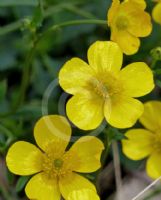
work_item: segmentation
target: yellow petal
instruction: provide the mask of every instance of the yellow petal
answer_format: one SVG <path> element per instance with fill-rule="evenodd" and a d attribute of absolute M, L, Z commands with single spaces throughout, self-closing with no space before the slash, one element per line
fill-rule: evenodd
<path fill-rule="evenodd" d="M 76 190 L 70 193 L 67 199 L 68 200 L 100 200 L 99 196 L 92 190 L 84 189 L 80 190 Z"/>
<path fill-rule="evenodd" d="M 157 101 L 150 101 L 144 104 L 144 112 L 140 119 L 140 122 L 148 129 L 154 132 L 155 132 L 161 129 L 161 102 Z"/>
<path fill-rule="evenodd" d="M 67 104 L 66 111 L 67 109 L 67 115 L 72 122 L 78 127 L 81 129 L 86 130 L 94 129 L 98 127 L 101 123 L 103 119 L 103 99 L 100 98 L 95 95 L 91 93 L 87 93 L 77 94 L 70 99 Z"/>
<path fill-rule="evenodd" d="M 135 97 L 139 97 L 149 93 L 150 92 L 151 92 L 154 87 L 153 74 L 151 70 L 145 63 L 141 62 L 136 62 L 138 63 L 134 63 L 130 64 L 121 70 L 120 77 L 123 83 L 123 85 L 125 92 L 128 96 Z"/>
<path fill-rule="evenodd" d="M 67 92 L 71 94 L 75 94 L 77 91 L 86 86 L 88 80 L 91 78 L 92 70 L 87 63 L 86 63 L 82 60 L 78 58 L 74 58 L 69 61 L 65 63 L 65 64 L 60 71 L 59 76 L 59 82 L 61 87 Z"/>
<path fill-rule="evenodd" d="M 157 4 L 154 8 L 152 12 L 153 19 L 158 23 L 161 24 L 161 2 Z"/>
<path fill-rule="evenodd" d="M 64 151 L 66 148 L 69 142 L 71 135 L 71 129 L 70 125 L 65 117 L 57 115 L 48 115 L 50 116 L 45 116 L 40 119 L 36 124 L 34 130 L 34 136 L 37 143 L 42 150 L 46 151 L 48 147 L 49 144 L 54 143 L 54 145 L 56 145 Z"/>
<path fill-rule="evenodd" d="M 132 4 L 128 3 L 130 4 L 126 7 L 127 17 L 129 21 L 129 25 L 127 29 L 131 34 L 137 37 L 144 37 L 148 36 L 151 32 L 152 30 L 152 26 L 151 19 L 150 15 L 146 12 L 142 10 L 138 9 Z"/>
<path fill-rule="evenodd" d="M 123 149 L 123 153 L 129 158 L 133 160 L 139 160 L 144 158 L 151 154 L 151 153 L 153 150 L 152 143 L 153 145 L 153 138 L 154 140 L 153 134 L 149 131 L 145 129 L 132 129 L 128 131 L 127 131 L 125 135 L 128 139 L 126 139 L 122 140 Z"/>
<path fill-rule="evenodd" d="M 108 25 L 111 26 L 113 19 L 114 21 L 115 16 L 119 9 L 120 5 L 120 0 L 113 0 L 112 3 L 112 4 L 109 10 L 108 11 L 107 15 L 108 21 Z"/>
<path fill-rule="evenodd" d="M 45 175 L 44 173 L 39 173 L 30 179 L 30 180 L 27 184 L 25 189 L 26 195 L 27 195 L 29 199 L 48 200 L 60 200 L 61 197 L 59 189 L 57 180 L 52 178 L 53 179 L 48 179 Z"/>
<path fill-rule="evenodd" d="M 116 96 L 113 100 L 112 98 L 110 105 L 108 101 L 105 103 L 104 112 L 107 122 L 111 125 L 117 128 L 128 128 L 133 126 L 136 122 L 143 112 L 143 106 L 141 102 L 135 99 L 127 97 Z"/>
<path fill-rule="evenodd" d="M 110 41 L 106 42 L 100 41 L 98 41 L 91 45 L 88 51 L 88 60 L 91 67 L 97 72 L 104 72 L 108 71 L 117 72 L 119 71 L 122 65 L 123 54 L 122 54 L 121 50 L 117 44 L 113 42 Z"/>
<path fill-rule="evenodd" d="M 122 50 L 126 55 L 130 55 L 135 54 L 138 50 L 140 46 L 140 40 L 136 37 L 130 34 L 129 32 L 125 31 L 117 31 L 113 28 L 111 35 L 111 40 L 112 40 L 118 43 L 118 44 Z"/>
<path fill-rule="evenodd" d="M 69 151 L 71 151 L 75 153 L 78 157 L 78 165 L 75 165 L 73 170 L 75 171 L 84 173 L 93 172 L 100 168 L 101 166 L 100 160 L 101 154 L 104 148 L 102 141 L 95 137 L 91 136 L 86 136 L 79 139 L 79 140 L 75 142 Z"/>
<path fill-rule="evenodd" d="M 137 4 L 137 5 L 139 8 L 144 10 L 146 8 L 146 4 L 145 0 L 125 0 L 125 2 L 126 2 L 130 1 L 128 2 L 133 3 Z"/>
<path fill-rule="evenodd" d="M 67 199 L 69 195 L 72 191 L 84 189 L 88 189 L 93 191 L 96 192 L 95 186 L 87 179 L 82 176 L 79 175 L 75 173 L 71 173 L 70 175 L 66 176 L 63 177 L 65 178 L 60 178 L 59 183 L 60 190 L 62 195 L 65 198 L 63 199 Z"/>
<path fill-rule="evenodd" d="M 161 175 L 161 164 L 160 153 L 155 152 L 155 153 L 152 154 L 147 161 L 146 168 L 147 174 L 152 178 L 156 179 L 160 177 Z"/>
<path fill-rule="evenodd" d="M 42 170 L 41 165 L 42 167 L 42 162 L 43 156 L 42 152 L 35 146 L 27 142 L 21 141 L 15 143 L 10 147 L 6 157 L 6 160 L 7 166 L 12 173 L 19 175 L 30 175 L 38 172 Z"/>

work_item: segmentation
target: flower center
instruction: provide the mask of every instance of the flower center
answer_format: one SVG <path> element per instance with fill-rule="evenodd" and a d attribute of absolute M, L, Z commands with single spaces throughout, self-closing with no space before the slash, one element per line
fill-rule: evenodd
<path fill-rule="evenodd" d="M 129 24 L 129 23 L 128 19 L 124 16 L 118 16 L 116 20 L 116 26 L 118 30 L 123 30 L 127 29 L 127 28 Z"/>
<path fill-rule="evenodd" d="M 114 96 L 115 95 L 120 94 L 123 90 L 122 85 L 118 79 L 116 79 L 118 78 L 112 75 L 113 74 L 109 74 L 105 73 L 107 74 L 97 74 L 97 77 L 92 78 L 89 83 L 90 87 L 90 89 L 96 93 L 98 95 L 106 100 L 107 99 Z"/>
<path fill-rule="evenodd" d="M 47 146 L 46 153 L 44 153 L 44 156 L 42 166 L 44 172 L 48 178 L 62 177 L 65 176 L 73 171 L 74 167 L 78 165 L 79 164 L 78 160 L 78 156 L 73 151 L 69 151 L 65 152 L 60 150 L 61 149 L 61 145 L 53 143 Z"/>
<path fill-rule="evenodd" d="M 63 160 L 59 159 L 55 159 L 53 164 L 54 164 L 55 169 L 59 169 L 58 170 L 62 168 L 63 164 Z"/>

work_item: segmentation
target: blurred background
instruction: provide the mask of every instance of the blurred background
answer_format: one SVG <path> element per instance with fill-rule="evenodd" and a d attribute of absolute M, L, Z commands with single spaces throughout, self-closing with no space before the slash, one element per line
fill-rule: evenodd
<path fill-rule="evenodd" d="M 8 171 L 5 165 L 5 156 L 9 147 L 14 141 L 21 140 L 30 141 L 34 143 L 33 136 L 33 128 L 36 121 L 45 113 L 54 114 L 65 114 L 65 103 L 69 96 L 62 96 L 62 91 L 56 82 L 59 70 L 66 61 L 73 57 L 79 57 L 87 61 L 87 50 L 90 45 L 97 40 L 110 40 L 110 30 L 106 24 L 83 24 L 75 26 L 65 26 L 52 29 L 56 31 L 47 31 L 52 26 L 75 20 L 88 20 L 95 19 L 106 20 L 107 16 L 107 10 L 111 4 L 111 0 L 19 0 L 0 0 L 0 200 L 25 200 L 24 186 L 30 177 L 19 177 L 12 174 Z M 123 184 L 122 190 L 123 200 L 130 200 L 149 184 L 153 181 L 146 176 L 144 169 L 146 163 L 142 161 L 135 162 L 128 159 L 122 154 L 120 144 L 120 154 Z M 96 183 L 100 196 L 102 200 L 110 200 L 115 199 L 115 192 L 116 188 L 112 155 L 110 151 L 108 158 L 105 162 L 105 167 L 99 176 L 95 173 L 86 176 L 92 181 Z M 138 53 L 132 56 L 125 56 L 124 61 L 124 66 L 130 62 L 144 61 L 150 65 L 152 61 L 150 50 L 161 45 L 161 27 L 153 22 L 153 32 L 149 37 L 142 39 L 141 47 Z M 156 87 L 153 93 L 141 99 L 143 101 L 154 99 L 160 100 L 161 94 L 161 75 L 161 62 L 157 62 L 155 70 L 155 77 Z M 150 190 L 143 195 L 140 199 L 145 200 L 161 200 L 161 186 L 159 182 Z M 88 134 L 88 132 L 81 131 L 73 126 L 73 135 L 80 136 Z M 147 10 L 151 13 L 154 4 L 151 0 L 147 0 Z M 42 114 L 42 100 L 45 99 L 45 107 Z M 103 133 L 98 136 L 103 140 Z M 46 31 L 43 37 L 40 34 Z M 121 129 L 120 134 L 126 131 Z M 140 127 L 139 123 L 135 126 Z M 40 37 L 42 39 L 37 42 Z"/>

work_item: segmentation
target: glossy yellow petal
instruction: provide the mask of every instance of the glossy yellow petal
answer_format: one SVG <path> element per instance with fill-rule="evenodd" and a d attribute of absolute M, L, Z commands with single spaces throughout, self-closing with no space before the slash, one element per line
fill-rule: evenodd
<path fill-rule="evenodd" d="M 80 190 L 76 190 L 71 192 L 68 197 L 67 200 L 100 200 L 99 196 L 92 190 L 84 189 Z"/>
<path fill-rule="evenodd" d="M 62 149 L 63 152 L 66 148 L 69 142 L 71 135 L 71 129 L 70 125 L 65 117 L 57 115 L 48 115 L 50 116 L 45 116 L 40 119 L 36 124 L 34 130 L 34 136 L 37 143 L 42 150 L 46 151 L 48 147 L 49 144 L 53 143 L 54 146 L 57 146 Z"/>
<path fill-rule="evenodd" d="M 145 129 L 132 129 L 128 131 L 127 131 L 125 135 L 128 139 L 126 139 L 122 140 L 123 152 L 127 157 L 133 160 L 139 160 L 144 158 L 151 154 L 151 153 L 153 150 L 153 145 L 152 147 L 154 136 L 153 138 L 153 133 Z"/>
<path fill-rule="evenodd" d="M 67 113 L 67 115 L 72 122 L 78 127 L 81 129 L 86 130 L 94 129 L 98 127 L 101 123 L 103 119 L 103 99 L 100 98 L 95 95 L 91 93 L 87 93 L 77 94 L 71 98 L 68 102 L 66 107 Z"/>
<path fill-rule="evenodd" d="M 144 112 L 140 119 L 140 122 L 148 129 L 154 132 L 156 132 L 161 129 L 161 102 L 157 101 L 150 101 L 144 104 Z"/>
<path fill-rule="evenodd" d="M 156 152 L 152 154 L 147 161 L 146 168 L 147 174 L 152 178 L 156 179 L 160 177 L 161 175 L 161 158 L 160 158 L 161 156 L 159 152 Z"/>
<path fill-rule="evenodd" d="M 140 7 L 139 8 L 144 10 L 146 8 L 146 4 L 145 0 L 124 0 L 124 2 L 128 2 L 138 4 L 136 6 Z"/>
<path fill-rule="evenodd" d="M 145 63 L 141 62 L 138 62 L 130 64 L 121 70 L 120 74 L 120 78 L 123 83 L 123 87 L 127 95 L 133 97 L 139 97 L 149 93 L 150 92 L 151 92 L 154 87 L 154 85 L 153 74 L 151 70 Z"/>
<path fill-rule="evenodd" d="M 122 50 L 126 55 L 130 55 L 135 54 L 138 50 L 140 46 L 140 40 L 136 37 L 132 35 L 127 31 L 116 31 L 114 27 L 111 34 L 111 40 L 113 40 L 113 41 L 118 43 L 118 44 Z"/>
<path fill-rule="evenodd" d="M 10 147 L 6 157 L 6 160 L 7 166 L 12 173 L 19 175 L 30 175 L 38 172 L 42 170 L 41 166 L 42 166 L 43 153 L 35 146 L 27 142 L 21 141 L 15 143 Z"/>
<path fill-rule="evenodd" d="M 74 94 L 78 92 L 76 91 L 79 91 L 87 85 L 87 81 L 91 78 L 92 70 L 87 63 L 86 63 L 82 60 L 78 58 L 74 58 L 69 61 L 65 63 L 65 64 L 62 68 L 59 73 L 59 83 L 62 88 L 67 92 L 71 94 Z"/>
<path fill-rule="evenodd" d="M 157 4 L 154 8 L 152 12 L 153 19 L 158 23 L 161 24 L 161 2 Z"/>
<path fill-rule="evenodd" d="M 73 169 L 75 171 L 84 173 L 93 172 L 100 168 L 101 166 L 100 157 L 101 159 L 101 154 L 104 148 L 102 141 L 95 137 L 91 136 L 86 136 L 79 139 L 79 140 L 74 143 L 70 150 L 71 151 L 75 153 L 78 157 L 78 165 L 75 165 Z"/>
<path fill-rule="evenodd" d="M 26 195 L 27 195 L 29 199 L 45 200 L 60 200 L 61 197 L 59 189 L 57 180 L 52 178 L 53 179 L 48 179 L 45 175 L 44 173 L 39 173 L 30 179 L 30 180 L 27 184 L 25 189 Z"/>
<path fill-rule="evenodd" d="M 129 25 L 127 29 L 131 34 L 137 37 L 144 37 L 148 36 L 151 32 L 152 30 L 152 26 L 150 14 L 149 14 L 146 12 L 136 8 L 136 7 L 129 3 L 129 4 L 126 8 L 127 13 L 127 17 L 129 21 Z"/>
<path fill-rule="evenodd" d="M 69 195 L 72 191 L 86 189 L 92 190 L 92 191 L 96 192 L 95 186 L 87 179 L 82 176 L 79 175 L 75 173 L 72 173 L 67 176 L 64 176 L 64 178 L 60 178 L 59 180 L 59 184 L 60 190 L 61 193 L 65 200 L 66 199 L 67 199 Z"/>
<path fill-rule="evenodd" d="M 111 100 L 111 103 L 108 102 L 108 100 L 105 104 L 104 108 L 104 112 L 107 122 L 111 125 L 117 128 L 128 128 L 133 126 L 141 115 L 142 115 L 143 111 L 143 104 L 139 101 L 135 99 L 127 97 L 116 96 L 116 97 Z"/>
<path fill-rule="evenodd" d="M 109 10 L 108 9 L 107 17 L 108 21 L 108 25 L 111 26 L 117 12 L 118 12 L 120 5 L 120 0 L 113 0 L 112 3 L 112 4 Z"/>
<path fill-rule="evenodd" d="M 117 72 L 119 71 L 122 65 L 123 54 L 122 54 L 121 50 L 117 44 L 113 42 L 110 41 L 106 42 L 102 41 L 98 41 L 91 45 L 88 51 L 88 60 L 91 67 L 97 72 L 104 72 L 108 71 Z"/>

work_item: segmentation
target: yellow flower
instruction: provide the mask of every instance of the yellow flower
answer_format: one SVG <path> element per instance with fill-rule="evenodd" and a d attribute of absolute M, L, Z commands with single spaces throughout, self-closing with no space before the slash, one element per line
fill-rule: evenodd
<path fill-rule="evenodd" d="M 69 195 L 67 200 L 100 200 L 99 196 L 92 190 L 84 189 L 83 190 L 79 190 L 71 192 Z"/>
<path fill-rule="evenodd" d="M 118 44 L 122 50 L 125 54 L 130 55 L 135 53 L 139 50 L 140 42 L 139 37 L 143 37 L 147 36 L 151 33 L 152 29 L 151 19 L 150 15 L 146 12 L 144 10 L 146 6 L 146 5 L 145 1 L 141 0 L 125 0 L 121 4 L 119 0 L 113 0 L 112 6 L 111 7 L 108 12 L 108 24 L 111 28 L 111 40 L 118 43 Z"/>
<path fill-rule="evenodd" d="M 52 200 L 60 200 L 61 194 L 66 200 L 71 192 L 75 190 L 80 190 L 85 188 L 94 191 L 96 194 L 95 186 L 89 181 L 85 178 L 77 174 L 76 172 L 85 173 L 93 172 L 100 168 L 100 159 L 101 153 L 104 148 L 103 144 L 100 140 L 95 137 L 91 136 L 87 136 L 80 138 L 67 152 L 65 150 L 70 140 L 71 134 L 71 128 L 69 124 L 65 118 L 61 116 L 55 115 L 49 115 L 41 118 L 36 124 L 34 130 L 34 136 L 37 143 L 40 149 L 33 145 L 27 142 L 21 141 L 17 142 L 11 146 L 8 152 L 6 159 L 7 165 L 11 172 L 23 176 L 35 174 L 29 181 L 26 186 L 25 190 L 29 199 L 45 200 L 43 199 Z"/>
<path fill-rule="evenodd" d="M 157 101 L 152 101 L 145 103 L 145 109 L 143 114 L 140 119 L 140 121 L 144 126 L 147 129 L 132 129 L 128 131 L 125 135 L 128 139 L 124 139 L 122 142 L 123 146 L 123 151 L 125 155 L 131 159 L 136 160 L 138 160 L 143 159 L 147 157 L 148 159 L 146 165 L 146 170 L 149 176 L 155 179 L 161 176 L 161 102 Z"/>
<path fill-rule="evenodd" d="M 88 60 L 89 64 L 78 58 L 74 58 L 67 62 L 65 64 L 60 71 L 59 76 L 59 82 L 62 88 L 68 93 L 74 95 L 67 103 L 66 109 L 69 119 L 78 127 L 85 130 L 95 129 L 99 126 L 105 117 L 108 123 L 117 128 L 124 128 L 131 127 L 141 115 L 143 112 L 143 106 L 141 102 L 135 99 L 135 97 L 140 97 L 150 92 L 154 87 L 152 71 L 150 69 L 144 62 L 138 62 L 130 64 L 121 70 L 123 55 L 121 50 L 117 44 L 113 42 L 104 42 L 98 41 L 91 45 L 88 51 Z"/>
<path fill-rule="evenodd" d="M 156 6 L 154 8 L 152 12 L 153 19 L 158 23 L 161 25 L 161 0 L 157 0 L 156 2 L 158 2 Z"/>

